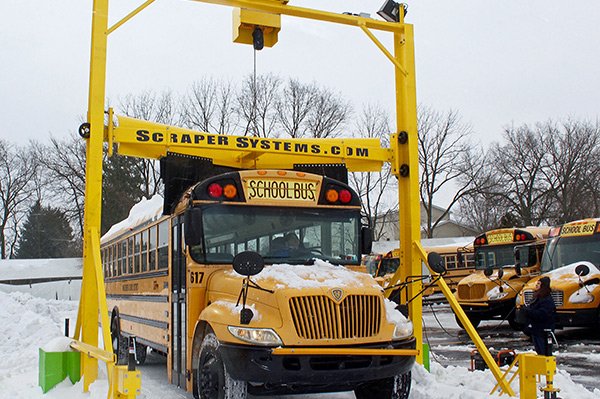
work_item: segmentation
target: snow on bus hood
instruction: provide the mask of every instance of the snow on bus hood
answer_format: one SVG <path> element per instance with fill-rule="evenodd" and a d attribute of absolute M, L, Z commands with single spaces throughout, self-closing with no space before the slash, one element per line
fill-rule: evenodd
<path fill-rule="evenodd" d="M 567 265 L 545 273 L 545 275 L 549 277 L 553 281 L 560 280 L 558 281 L 564 282 L 571 281 L 578 282 L 579 278 L 575 272 L 576 267 L 579 265 L 586 265 L 590 269 L 590 273 L 586 276 L 583 277 L 584 280 L 588 279 L 592 275 L 596 273 L 600 273 L 600 271 L 593 263 L 586 261 L 580 261 Z"/>
<path fill-rule="evenodd" d="M 290 288 L 294 289 L 328 287 L 334 288 L 339 287 L 369 287 L 381 292 L 381 288 L 370 274 L 357 272 L 348 269 L 342 266 L 337 266 L 323 260 L 315 259 L 314 265 L 297 265 L 281 264 L 267 265 L 262 272 L 257 275 L 252 277 L 252 280 L 261 285 L 267 285 L 271 286 L 275 289 L 281 289 Z M 241 276 L 233 271 L 231 273 L 237 276 Z"/>

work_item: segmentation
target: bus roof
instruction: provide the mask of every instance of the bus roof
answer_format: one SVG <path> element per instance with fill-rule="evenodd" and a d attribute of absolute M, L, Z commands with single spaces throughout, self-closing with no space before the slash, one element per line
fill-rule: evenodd
<path fill-rule="evenodd" d="M 156 194 L 149 200 L 144 197 L 136 204 L 130 210 L 128 218 L 112 226 L 101 238 L 101 243 L 105 243 L 121 235 L 131 231 L 137 227 L 151 222 L 157 220 L 161 217 L 163 209 L 163 196 Z"/>

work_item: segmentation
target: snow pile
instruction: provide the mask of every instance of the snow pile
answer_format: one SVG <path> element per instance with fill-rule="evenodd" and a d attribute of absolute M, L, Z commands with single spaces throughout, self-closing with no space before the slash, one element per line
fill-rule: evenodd
<path fill-rule="evenodd" d="M 98 380 L 90 386 L 90 394 L 84 394 L 81 381 L 73 386 L 67 379 L 44 395 L 38 384 L 38 348 L 43 346 L 58 349 L 65 348 L 69 340 L 62 336 L 63 321 L 65 317 L 70 317 L 74 322 L 77 311 L 77 303 L 73 301 L 45 300 L 21 293 L 8 294 L 0 292 L 0 347 L 3 357 L 0 367 L 0 394 L 1 398 L 22 399 L 78 399 L 84 397 L 90 399 L 104 399 L 107 395 L 108 385 L 104 365 L 100 362 Z M 416 365 L 413 369 L 413 378 L 410 399 L 487 399 L 507 396 L 491 395 L 488 393 L 496 383 L 489 370 L 469 372 L 466 368 L 452 366 L 444 367 L 432 361 L 430 374 L 422 366 Z M 166 380 L 166 364 L 163 374 L 156 373 L 156 368 L 146 370 L 141 367 L 143 379 L 141 399 L 164 399 L 167 391 L 169 397 L 191 397 L 191 395 L 170 386 Z M 555 386 L 561 389 L 559 396 L 564 398 L 591 399 L 600 399 L 600 389 L 596 389 L 592 392 L 573 382 L 568 374 L 560 369 L 555 378 Z M 294 399 L 313 398 L 323 398 L 350 399 L 355 396 L 351 393 L 300 395 Z M 513 388 L 518 394 L 518 381 L 514 381 Z"/>
<path fill-rule="evenodd" d="M 128 218 L 112 226 L 106 234 L 101 238 L 101 242 L 107 242 L 123 233 L 131 230 L 136 226 L 156 220 L 162 215 L 163 207 L 163 197 L 157 194 L 148 200 L 144 197 L 135 205 L 131 209 Z"/>
<path fill-rule="evenodd" d="M 0 280 L 13 280 L 46 277 L 50 278 L 59 277 L 82 277 L 82 258 L 59 258 L 57 259 L 22 259 L 0 260 Z"/>
<path fill-rule="evenodd" d="M 400 311 L 396 309 L 397 304 L 393 302 L 386 298 L 385 298 L 384 302 L 386 313 L 386 317 L 389 322 L 395 324 L 399 324 L 406 323 L 407 319 Z"/>
<path fill-rule="evenodd" d="M 489 393 L 496 384 L 496 381 L 489 370 L 481 371 L 470 371 L 466 368 L 451 366 L 444 367 L 432 361 L 430 374 L 421 365 L 415 365 L 412 372 L 413 378 L 410 399 L 487 399 L 507 396 L 498 394 L 490 395 Z M 558 369 L 554 381 L 554 386 L 560 388 L 559 397 L 567 399 L 600 399 L 600 389 L 595 389 L 591 392 L 572 381 L 569 374 L 565 371 Z M 517 378 L 510 386 L 519 398 L 519 383 Z M 546 384 L 538 384 L 538 387 Z"/>
<path fill-rule="evenodd" d="M 253 277 L 253 281 L 258 282 L 269 280 L 280 282 L 275 285 L 276 289 L 292 288 L 296 289 L 316 287 L 328 287 L 332 288 L 341 287 L 363 285 L 367 282 L 373 288 L 380 290 L 381 288 L 371 276 L 365 273 L 356 272 L 341 266 L 337 266 L 323 260 L 315 259 L 314 265 L 299 265 L 277 264 L 265 267 L 263 271 L 257 275 Z"/>

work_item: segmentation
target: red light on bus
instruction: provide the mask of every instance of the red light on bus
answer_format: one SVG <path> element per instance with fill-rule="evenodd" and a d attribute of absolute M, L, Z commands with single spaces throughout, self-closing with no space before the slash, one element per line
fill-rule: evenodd
<path fill-rule="evenodd" d="M 217 183 L 213 183 L 208 186 L 208 193 L 210 197 L 214 198 L 218 198 L 222 196 L 223 192 L 223 187 Z"/>
<path fill-rule="evenodd" d="M 231 199 L 235 197 L 237 193 L 237 189 L 236 188 L 233 184 L 228 184 L 224 187 L 223 192 L 224 196 L 229 199 Z"/>
<path fill-rule="evenodd" d="M 346 204 L 350 202 L 352 198 L 352 194 L 347 190 L 343 189 L 339 192 L 339 199 L 342 203 Z"/>
<path fill-rule="evenodd" d="M 332 203 L 337 201 L 339 197 L 339 195 L 337 191 L 333 189 L 329 189 L 326 193 L 326 197 L 327 201 Z"/>

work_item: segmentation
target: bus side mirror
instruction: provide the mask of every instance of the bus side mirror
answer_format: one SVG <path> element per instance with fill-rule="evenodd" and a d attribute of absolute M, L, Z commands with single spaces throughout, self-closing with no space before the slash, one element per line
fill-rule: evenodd
<path fill-rule="evenodd" d="M 202 241 L 201 229 L 199 228 L 201 220 L 201 209 L 195 208 L 187 208 L 184 214 L 184 231 L 185 243 L 189 246 L 193 246 L 200 245 Z"/>
<path fill-rule="evenodd" d="M 590 270 L 588 266 L 584 264 L 579 264 L 575 269 L 575 274 L 581 277 L 585 276 L 589 274 Z"/>
<path fill-rule="evenodd" d="M 458 268 L 463 268 L 464 266 L 464 256 L 463 252 L 459 251 L 457 253 L 457 262 Z"/>
<path fill-rule="evenodd" d="M 361 254 L 370 254 L 372 249 L 373 234 L 371 229 L 368 227 L 363 226 L 361 229 L 360 239 L 361 245 Z"/>
<path fill-rule="evenodd" d="M 521 267 L 520 253 L 520 249 L 519 248 L 515 248 L 514 252 L 515 266 L 515 271 L 518 276 L 521 276 L 522 272 Z"/>
<path fill-rule="evenodd" d="M 428 262 L 430 268 L 435 272 L 439 274 L 443 274 L 447 271 L 445 267 L 444 262 L 440 254 L 436 252 L 430 252 L 427 257 L 427 264 Z"/>
<path fill-rule="evenodd" d="M 493 268 L 491 267 L 486 267 L 484 270 L 484 275 L 488 277 L 490 277 L 493 273 Z"/>
<path fill-rule="evenodd" d="M 256 252 L 250 251 L 244 251 L 234 256 L 232 263 L 233 268 L 238 274 L 249 277 L 253 276 L 259 273 L 263 270 L 264 266 L 264 260 L 261 255 Z"/>

